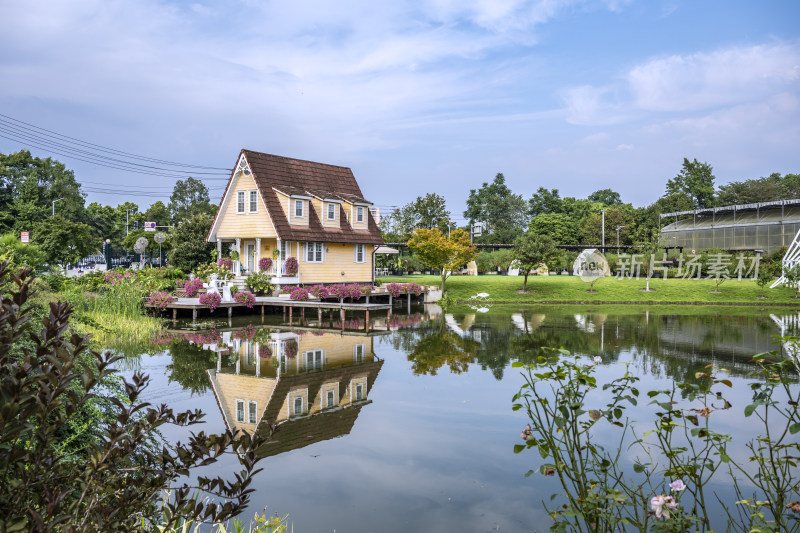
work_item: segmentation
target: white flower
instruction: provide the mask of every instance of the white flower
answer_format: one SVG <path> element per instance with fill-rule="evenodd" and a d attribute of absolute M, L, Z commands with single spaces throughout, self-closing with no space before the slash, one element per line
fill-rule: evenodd
<path fill-rule="evenodd" d="M 602 358 L 599 356 L 595 356 L 593 359 L 593 361 L 597 364 L 601 363 L 602 362 Z"/>
<path fill-rule="evenodd" d="M 684 484 L 682 480 L 676 480 L 669 484 L 671 491 L 682 491 L 686 489 L 686 485 Z"/>
<path fill-rule="evenodd" d="M 658 495 L 651 499 L 651 509 L 657 519 L 662 519 L 660 518 L 669 519 L 670 517 L 670 511 L 676 508 L 678 504 L 671 496 Z"/>

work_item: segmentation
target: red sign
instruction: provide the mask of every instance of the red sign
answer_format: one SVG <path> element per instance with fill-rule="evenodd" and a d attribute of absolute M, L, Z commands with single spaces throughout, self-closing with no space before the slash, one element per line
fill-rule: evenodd
<path fill-rule="evenodd" d="M 22 232 L 21 233 L 21 242 L 24 243 L 29 243 L 30 239 L 30 237 L 29 232 L 25 231 L 24 231 Z"/>

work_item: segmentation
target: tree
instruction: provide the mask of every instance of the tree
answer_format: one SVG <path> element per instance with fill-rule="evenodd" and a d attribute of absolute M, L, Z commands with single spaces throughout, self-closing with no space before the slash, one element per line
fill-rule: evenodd
<path fill-rule="evenodd" d="M 558 189 L 549 190 L 543 187 L 539 187 L 536 193 L 534 193 L 528 202 L 529 208 L 529 216 L 534 217 L 542 214 L 563 213 L 563 200 L 560 198 Z"/>
<path fill-rule="evenodd" d="M 521 195 L 514 194 L 505 183 L 505 179 L 502 173 L 498 173 L 491 184 L 484 182 L 479 190 L 472 189 L 467 200 L 467 209 L 463 215 L 469 220 L 471 225 L 477 222 L 485 223 L 485 235 L 479 238 L 480 242 L 491 243 L 510 243 L 523 232 L 528 223 L 527 205 Z"/>
<path fill-rule="evenodd" d="M 718 205 L 727 205 L 753 203 L 800 198 L 800 174 L 787 174 L 783 176 L 779 173 L 773 173 L 769 176 L 730 183 L 719 187 L 718 198 Z"/>
<path fill-rule="evenodd" d="M 146 211 L 144 215 L 145 220 L 155 222 L 157 226 L 168 226 L 170 223 L 170 213 L 167 207 L 160 201 L 155 201 Z"/>
<path fill-rule="evenodd" d="M 513 256 L 519 263 L 520 268 L 524 276 L 522 292 L 527 292 L 527 284 L 529 272 L 536 269 L 543 263 L 549 266 L 560 254 L 553 240 L 546 236 L 537 235 L 531 232 L 529 232 L 515 240 L 513 251 Z"/>
<path fill-rule="evenodd" d="M 4 262 L 0 267 L 0 396 L 4 399 L 0 427 L 0 517 L 5 531 L 123 531 L 156 530 L 155 520 L 167 530 L 180 527 L 185 520 L 224 521 L 241 512 L 248 504 L 252 477 L 259 472 L 257 450 L 271 437 L 271 430 L 251 437 L 243 432 L 218 434 L 192 433 L 187 442 L 162 446 L 155 440 L 166 425 L 191 426 L 202 422 L 204 414 L 199 410 L 175 413 L 164 404 L 154 407 L 139 400 L 150 379 L 137 370 L 129 381 L 122 379 L 124 392 L 106 398 L 114 414 L 99 423 L 98 437 L 74 457 L 65 451 L 61 433 L 89 402 L 106 393 L 101 386 L 115 371 L 114 366 L 123 358 L 106 349 L 103 354 L 89 350 L 87 337 L 70 333 L 71 306 L 67 303 L 49 303 L 49 316 L 36 321 L 27 297 L 32 279 L 28 270 L 13 274 Z M 242 467 L 233 482 L 217 477 L 197 476 L 197 468 L 216 462 L 223 454 L 235 451 Z M 14 345 L 23 338 L 30 338 L 34 346 L 15 354 Z"/>
<path fill-rule="evenodd" d="M 211 253 L 215 246 L 205 240 L 213 220 L 210 214 L 197 214 L 177 225 L 169 236 L 173 247 L 168 257 L 170 264 L 186 272 L 191 272 L 199 264 L 208 262 L 211 258 Z"/>
<path fill-rule="evenodd" d="M 408 243 L 409 247 L 430 267 L 441 271 L 441 289 L 444 294 L 445 281 L 452 271 L 465 265 L 477 256 L 477 250 L 470 242 L 469 236 L 466 231 L 459 229 L 452 232 L 448 239 L 439 229 L 430 229 L 418 228 Z"/>
<path fill-rule="evenodd" d="M 38 246 L 47 262 L 61 265 L 66 270 L 68 263 L 75 263 L 100 248 L 100 240 L 92 236 L 92 229 L 86 224 L 70 221 L 58 215 L 54 217 L 47 217 L 36 226 L 33 231 L 31 241 Z"/>
<path fill-rule="evenodd" d="M 415 227 L 430 229 L 437 228 L 443 231 L 447 229 L 450 223 L 450 213 L 446 208 L 446 202 L 444 198 L 434 193 L 428 193 L 424 197 L 419 196 L 413 204 L 413 210 L 416 215 L 417 219 Z"/>
<path fill-rule="evenodd" d="M 765 287 L 772 283 L 774 279 L 774 265 L 770 264 L 762 263 L 761 267 L 760 267 L 758 272 L 758 276 L 756 280 L 757 285 L 760 287 L 761 291 L 759 299 L 765 299 L 764 292 Z"/>
<path fill-rule="evenodd" d="M 177 180 L 170 198 L 169 209 L 170 217 L 173 224 L 177 225 L 182 221 L 198 214 L 211 214 L 213 210 L 209 200 L 208 190 L 201 180 L 190 177 L 185 180 Z"/>
<path fill-rule="evenodd" d="M 438 324 L 438 331 L 428 334 L 424 334 L 419 341 L 415 343 L 407 358 L 412 364 L 412 372 L 416 375 L 436 375 L 438 370 L 446 364 L 452 373 L 459 374 L 468 370 L 469 363 L 473 360 L 479 347 L 479 343 L 469 338 L 458 335 L 448 330 L 446 326 L 444 314 L 442 314 Z"/>
<path fill-rule="evenodd" d="M 621 226 L 619 234 L 621 244 L 630 244 L 630 236 L 634 231 L 633 213 L 632 206 L 623 204 L 606 209 L 605 216 L 598 212 L 591 213 L 582 218 L 579 222 L 581 238 L 580 242 L 586 244 L 600 244 L 602 239 L 603 231 L 602 232 L 603 217 L 605 220 L 605 232 L 606 244 L 616 244 L 616 227 Z"/>
<path fill-rule="evenodd" d="M 685 193 L 691 197 L 696 208 L 704 208 L 713 207 L 715 200 L 715 194 L 713 169 L 707 162 L 699 163 L 696 158 L 691 162 L 686 158 L 684 158 L 682 169 L 675 178 L 668 180 L 666 188 L 666 195 L 670 195 L 680 193 Z"/>
<path fill-rule="evenodd" d="M 580 237 L 580 229 L 576 220 L 565 214 L 561 213 L 555 213 L 553 214 L 542 214 L 535 217 L 531 220 L 529 227 L 529 231 L 540 236 L 547 236 L 558 244 L 578 244 Z"/>
<path fill-rule="evenodd" d="M 592 202 L 600 203 L 606 206 L 614 206 L 622 203 L 620 194 L 608 188 L 592 192 L 586 199 Z"/>
<path fill-rule="evenodd" d="M 36 270 L 40 268 L 44 262 L 43 255 L 38 246 L 31 243 L 26 244 L 21 242 L 19 233 L 12 232 L 0 235 L 0 261 L 8 262 L 12 267 L 27 267 Z"/>

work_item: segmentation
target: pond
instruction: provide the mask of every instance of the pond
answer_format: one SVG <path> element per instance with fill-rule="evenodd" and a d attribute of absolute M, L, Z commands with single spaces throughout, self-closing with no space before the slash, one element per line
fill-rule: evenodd
<path fill-rule="evenodd" d="M 288 513 L 296 531 L 390 532 L 395 531 L 548 531 L 551 521 L 542 503 L 561 490 L 555 478 L 524 474 L 542 463 L 536 451 L 513 452 L 528 417 L 521 411 L 511 411 L 512 398 L 524 381 L 512 361 L 532 362 L 547 347 L 563 347 L 575 353 L 602 358 L 597 375 L 601 382 L 620 376 L 626 361 L 641 379 L 639 389 L 664 388 L 669 379 L 686 380 L 711 363 L 728 369 L 733 383 L 733 395 L 749 395 L 747 374 L 754 369 L 753 354 L 779 348 L 772 336 L 794 333 L 800 315 L 792 309 L 590 307 L 496 307 L 487 313 L 443 312 L 436 306 L 419 307 L 405 313 L 372 319 L 369 329 L 359 317 L 343 325 L 334 321 L 290 326 L 278 315 L 242 317 L 193 329 L 191 323 L 179 323 L 146 354 L 126 359 L 126 374 L 139 368 L 152 378 L 145 400 L 167 404 L 175 410 L 201 409 L 207 414 L 205 432 L 221 432 L 227 427 L 252 431 L 268 422 L 279 428 L 265 450 L 247 518 L 267 505 L 270 512 Z M 734 433 L 741 429 L 743 403 L 734 401 L 734 408 L 719 415 L 719 431 Z M 214 466 L 214 474 L 238 471 L 236 457 L 227 457 Z M 185 439 L 186 434 L 174 428 L 163 432 L 167 440 Z"/>

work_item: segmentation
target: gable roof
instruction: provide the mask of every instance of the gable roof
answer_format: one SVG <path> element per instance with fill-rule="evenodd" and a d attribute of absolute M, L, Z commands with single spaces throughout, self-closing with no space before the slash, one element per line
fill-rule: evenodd
<path fill-rule="evenodd" d="M 290 241 L 348 243 L 361 244 L 383 244 L 383 239 L 371 214 L 367 212 L 367 230 L 355 230 L 345 218 L 344 211 L 340 208 L 340 224 L 338 228 L 324 227 L 314 209 L 310 209 L 309 226 L 296 226 L 290 225 L 281 206 L 277 191 L 292 196 L 314 196 L 320 198 L 339 199 L 352 203 L 371 205 L 364 197 L 350 168 L 278 156 L 244 149 L 240 152 L 246 159 L 258 189 L 267 207 L 271 220 L 280 239 Z M 220 202 L 212 229 L 209 233 L 209 239 L 216 224 L 224 202 Z M 234 170 L 226 188 L 226 196 L 236 172 Z"/>

